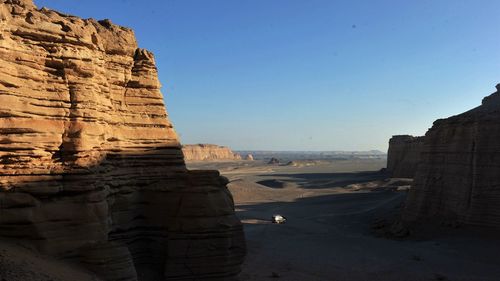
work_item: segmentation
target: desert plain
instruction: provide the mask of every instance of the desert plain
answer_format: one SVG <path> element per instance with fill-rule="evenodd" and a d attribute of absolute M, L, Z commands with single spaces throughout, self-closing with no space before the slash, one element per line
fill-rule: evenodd
<path fill-rule="evenodd" d="M 244 281 L 265 280 L 310 281 L 357 281 L 365 280 L 398 281 L 403 280 L 414 281 L 443 280 L 466 281 L 489 281 L 500 280 L 500 239 L 489 232 L 488 228 L 441 225 L 422 225 L 399 237 L 385 233 L 400 213 L 411 183 L 411 179 L 389 179 L 382 169 L 386 166 L 386 159 L 344 159 L 340 160 L 312 161 L 299 160 L 289 164 L 269 164 L 264 160 L 250 161 L 188 162 L 189 169 L 216 169 L 231 182 L 227 185 L 234 197 L 237 215 L 243 221 L 248 251 L 239 280 Z M 281 214 L 287 218 L 286 224 L 272 224 L 271 217 L 275 214 Z"/>

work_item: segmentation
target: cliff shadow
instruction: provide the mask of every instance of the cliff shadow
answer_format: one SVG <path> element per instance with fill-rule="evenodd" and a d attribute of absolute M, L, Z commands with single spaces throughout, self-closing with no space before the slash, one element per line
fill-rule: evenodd
<path fill-rule="evenodd" d="M 387 173 L 376 171 L 362 171 L 358 172 L 332 173 L 296 173 L 262 174 L 258 177 L 269 178 L 273 178 L 271 179 L 262 180 L 256 183 L 272 188 L 281 188 L 286 187 L 287 184 L 295 184 L 299 187 L 305 189 L 322 189 L 340 187 L 345 187 L 354 184 L 366 183 L 373 181 L 381 181 L 388 178 Z"/>
<path fill-rule="evenodd" d="M 110 152 L 94 159 L 76 157 L 81 155 L 71 152 L 72 157 L 65 157 L 66 150 L 60 151 L 50 158 L 58 172 L 32 169 L 23 173 L 10 173 L 7 167 L 0 176 L 2 183 L 0 195 L 0 237 L 45 254 L 77 263 L 96 273 L 105 280 L 154 280 L 186 278 L 202 279 L 211 278 L 224 278 L 237 275 L 245 253 L 245 243 L 241 224 L 234 214 L 234 205 L 226 186 L 226 180 L 216 171 L 188 171 L 178 147 L 150 147 L 144 150 Z M 19 169 L 20 165 L 12 167 L 12 171 Z"/>

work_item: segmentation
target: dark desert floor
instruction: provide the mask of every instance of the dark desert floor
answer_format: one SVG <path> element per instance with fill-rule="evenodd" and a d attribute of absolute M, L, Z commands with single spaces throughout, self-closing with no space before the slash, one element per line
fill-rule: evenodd
<path fill-rule="evenodd" d="M 384 160 L 367 159 L 363 160 L 323 161 L 312 163 L 299 163 L 294 166 L 268 165 L 261 161 L 217 162 L 205 162 L 189 163 L 190 169 L 218 169 L 231 181 L 229 187 L 234 196 L 238 214 L 244 223 L 248 247 L 248 256 L 240 277 L 240 281 L 261 280 L 313 281 L 372 280 L 450 280 L 475 281 L 500 280 L 500 239 L 497 230 L 442 227 L 403 239 L 390 239 L 376 233 L 372 226 L 383 219 L 390 220 L 397 216 L 407 194 L 408 182 L 400 180 L 385 181 L 383 174 L 377 172 L 386 165 Z M 286 224 L 278 225 L 270 223 L 272 214 L 282 214 L 288 219 Z"/>

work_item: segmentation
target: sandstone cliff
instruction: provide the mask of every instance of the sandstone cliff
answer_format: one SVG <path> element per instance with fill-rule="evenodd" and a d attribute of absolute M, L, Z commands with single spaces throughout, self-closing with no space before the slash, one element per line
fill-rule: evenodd
<path fill-rule="evenodd" d="M 409 194 L 403 214 L 403 220 L 408 221 L 414 221 L 424 219 L 438 220 L 442 222 L 470 224 L 488 226 L 500 226 L 500 175 L 499 171 L 500 163 L 500 85 L 497 85 L 497 92 L 483 99 L 482 105 L 462 114 L 445 119 L 435 121 L 433 127 L 426 133 L 421 156 L 421 163 L 418 167 L 414 180 L 414 184 Z"/>
<path fill-rule="evenodd" d="M 210 144 L 198 144 L 194 145 L 182 145 L 182 151 L 186 160 L 197 161 L 205 161 L 228 160 L 240 160 L 242 159 L 240 155 L 231 151 L 230 147 L 221 146 Z"/>
<path fill-rule="evenodd" d="M 422 137 L 415 137 L 407 135 L 398 135 L 392 137 L 389 142 L 389 146 L 387 160 L 387 170 L 391 175 L 391 177 L 398 178 L 413 178 L 420 160 L 420 152 L 421 154 L 424 138 Z"/>
<path fill-rule="evenodd" d="M 229 279 L 238 273 L 245 251 L 242 227 L 235 214 L 232 198 L 226 187 L 226 180 L 215 171 L 188 171 L 185 166 L 178 138 L 166 115 L 153 55 L 138 47 L 132 30 L 112 24 L 109 20 L 82 19 L 46 9 L 37 10 L 30 0 L 0 0 L 0 236 L 3 241 L 11 240 L 49 255 L 81 263 L 105 280 L 134 280 L 146 273 L 157 279 L 182 280 Z"/>

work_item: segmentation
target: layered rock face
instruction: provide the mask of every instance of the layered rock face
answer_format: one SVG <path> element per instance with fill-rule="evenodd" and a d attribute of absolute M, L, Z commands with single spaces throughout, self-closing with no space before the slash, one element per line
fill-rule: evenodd
<path fill-rule="evenodd" d="M 189 161 L 206 161 L 229 160 L 240 160 L 242 159 L 240 155 L 234 152 L 228 147 L 211 144 L 198 144 L 194 145 L 182 145 L 182 151 L 186 160 Z"/>
<path fill-rule="evenodd" d="M 165 111 L 153 55 L 148 51 L 138 48 L 133 32 L 129 29 L 117 26 L 108 21 L 85 20 L 46 9 L 38 10 L 29 0 L 0 0 L 0 240 L 11 240 L 53 256 L 78 262 L 95 272 L 104 280 L 136 280 L 143 275 L 154 276 L 152 280 L 229 280 L 238 273 L 245 251 L 245 246 L 241 224 L 235 215 L 232 198 L 226 187 L 227 180 L 214 171 L 187 171 L 179 142 Z"/>
<path fill-rule="evenodd" d="M 392 137 L 389 142 L 389 146 L 387 160 L 387 169 L 393 178 L 413 178 L 420 160 L 420 154 L 422 150 L 424 139 L 423 137 L 415 137 L 408 135 L 398 135 Z"/>
<path fill-rule="evenodd" d="M 431 129 L 426 133 L 419 166 L 414 179 L 414 184 L 409 194 L 403 215 L 404 221 L 414 221 L 424 219 L 432 219 L 452 223 L 461 223 L 486 226 L 500 226 L 500 120 L 500 85 L 497 85 L 497 92 L 483 99 L 482 105 L 465 113 L 445 119 L 437 120 Z"/>

